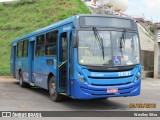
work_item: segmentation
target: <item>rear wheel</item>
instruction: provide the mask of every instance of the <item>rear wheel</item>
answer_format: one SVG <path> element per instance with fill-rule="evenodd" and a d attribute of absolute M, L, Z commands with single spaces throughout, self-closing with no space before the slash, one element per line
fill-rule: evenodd
<path fill-rule="evenodd" d="M 20 87 L 27 87 L 27 83 L 24 82 L 23 79 L 22 71 L 20 71 L 19 74 L 19 83 Z"/>
<path fill-rule="evenodd" d="M 59 102 L 62 101 L 62 95 L 58 94 L 56 90 L 56 78 L 53 76 L 52 76 L 49 81 L 49 92 L 51 100 L 55 102 Z"/>

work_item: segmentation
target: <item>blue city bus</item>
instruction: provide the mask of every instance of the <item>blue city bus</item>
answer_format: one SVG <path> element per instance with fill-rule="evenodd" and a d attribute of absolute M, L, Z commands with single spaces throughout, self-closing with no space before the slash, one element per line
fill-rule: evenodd
<path fill-rule="evenodd" d="M 86 14 L 82 15 L 77 15 L 59 22 L 38 30 L 17 39 L 12 42 L 11 53 L 11 73 L 13 77 L 19 80 L 20 87 L 35 86 L 48 90 L 52 101 L 56 102 L 61 101 L 63 96 L 68 96 L 74 99 L 103 99 L 111 97 L 119 97 L 136 96 L 140 94 L 141 82 L 141 70 L 140 47 L 140 41 L 136 22 L 129 18 L 120 16 L 106 15 L 89 15 Z"/>

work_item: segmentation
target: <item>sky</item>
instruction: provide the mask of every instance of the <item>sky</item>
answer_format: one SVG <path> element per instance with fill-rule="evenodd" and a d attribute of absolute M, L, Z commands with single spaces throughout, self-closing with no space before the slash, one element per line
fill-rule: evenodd
<path fill-rule="evenodd" d="M 150 20 L 154 22 L 160 22 L 160 0 L 127 0 L 129 1 L 129 5 L 127 10 L 126 11 L 127 14 L 134 16 L 145 17 L 145 19 Z"/>

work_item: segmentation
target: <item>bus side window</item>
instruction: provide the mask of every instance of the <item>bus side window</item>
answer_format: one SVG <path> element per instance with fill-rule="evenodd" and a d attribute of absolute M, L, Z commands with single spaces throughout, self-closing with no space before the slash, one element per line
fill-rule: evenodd
<path fill-rule="evenodd" d="M 20 58 L 24 55 L 22 54 L 23 50 L 23 41 L 22 41 L 18 43 L 17 48 L 17 57 Z"/>
<path fill-rule="evenodd" d="M 36 48 L 36 56 L 44 56 L 44 46 L 45 36 L 43 35 L 41 35 L 37 37 Z"/>
<path fill-rule="evenodd" d="M 48 55 L 56 55 L 57 43 L 58 36 L 58 32 L 56 31 L 52 31 L 54 32 L 47 33 L 46 36 L 46 42 L 45 46 L 46 44 L 45 54 Z"/>
<path fill-rule="evenodd" d="M 23 52 L 23 57 L 28 57 L 28 39 L 26 39 L 25 41 L 24 39 Z"/>

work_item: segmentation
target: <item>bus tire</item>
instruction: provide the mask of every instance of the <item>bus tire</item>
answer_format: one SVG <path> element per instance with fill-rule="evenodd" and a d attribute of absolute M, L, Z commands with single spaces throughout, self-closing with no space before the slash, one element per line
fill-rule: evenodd
<path fill-rule="evenodd" d="M 21 72 L 20 70 L 19 75 L 19 83 L 20 87 L 26 87 L 27 85 L 23 80 L 22 70 Z"/>
<path fill-rule="evenodd" d="M 62 101 L 62 95 L 58 94 L 56 90 L 56 77 L 52 76 L 51 78 L 50 76 L 49 83 L 49 93 L 51 100 L 55 102 L 59 102 Z"/>

